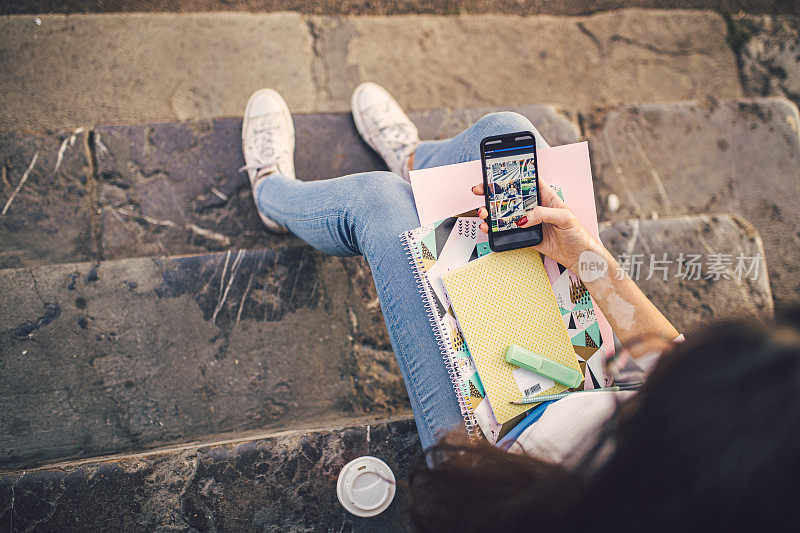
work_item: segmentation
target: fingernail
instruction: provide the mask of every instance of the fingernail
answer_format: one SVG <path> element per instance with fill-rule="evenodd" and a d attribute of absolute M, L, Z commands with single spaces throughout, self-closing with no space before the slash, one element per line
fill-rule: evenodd
<path fill-rule="evenodd" d="M 527 216 L 523 216 L 515 221 L 515 224 L 520 227 L 526 224 L 528 219 L 527 220 Z"/>
<path fill-rule="evenodd" d="M 471 192 L 477 192 L 477 187 L 479 186 L 475 185 L 477 186 L 473 186 L 471 190 L 473 191 Z"/>

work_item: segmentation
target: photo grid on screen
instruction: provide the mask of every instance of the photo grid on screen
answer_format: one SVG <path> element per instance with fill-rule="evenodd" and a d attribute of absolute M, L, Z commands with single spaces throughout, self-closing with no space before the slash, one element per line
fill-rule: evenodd
<path fill-rule="evenodd" d="M 536 172 L 534 157 L 530 155 L 517 155 L 491 159 L 486 162 L 487 179 L 489 186 L 487 191 L 491 213 L 492 232 L 497 232 L 510 230 L 516 228 L 515 222 L 538 204 Z"/>

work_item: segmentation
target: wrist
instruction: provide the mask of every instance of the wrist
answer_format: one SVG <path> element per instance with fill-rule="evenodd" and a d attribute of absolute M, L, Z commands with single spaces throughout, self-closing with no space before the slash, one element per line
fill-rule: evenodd
<path fill-rule="evenodd" d="M 574 272 L 582 281 L 593 281 L 607 272 L 611 265 L 609 259 L 609 253 L 601 243 L 587 234 L 587 241 L 580 252 L 568 268 Z"/>

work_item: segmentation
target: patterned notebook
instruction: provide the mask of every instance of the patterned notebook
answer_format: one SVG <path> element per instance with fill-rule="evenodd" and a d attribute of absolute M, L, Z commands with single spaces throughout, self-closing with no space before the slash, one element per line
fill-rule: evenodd
<path fill-rule="evenodd" d="M 481 219 L 472 217 L 450 218 L 412 230 L 401 235 L 412 268 L 443 358 L 455 390 L 468 433 L 476 437 L 478 424 L 474 412 L 484 397 L 483 388 L 472 360 L 460 334 L 442 283 L 442 275 L 451 269 L 465 264 L 488 252 L 488 243 L 479 243 L 480 232 L 478 228 Z"/>
<path fill-rule="evenodd" d="M 480 219 L 472 217 L 453 217 L 406 232 L 400 237 L 405 247 L 441 351 L 441 355 L 449 371 L 468 431 L 472 434 L 480 433 L 493 444 L 511 429 L 524 417 L 525 413 L 501 425 L 497 420 L 485 396 L 485 392 L 473 361 L 458 329 L 456 320 L 441 282 L 442 274 L 491 252 L 488 246 L 487 236 L 477 229 Z M 613 350 L 613 342 L 602 337 L 591 297 L 580 297 L 586 294 L 578 278 L 569 270 L 548 258 L 544 258 L 545 266 L 575 349 L 579 356 L 591 363 L 585 366 L 586 387 L 599 387 L 603 379 L 602 373 L 595 375 L 591 367 L 602 368 L 603 353 Z M 570 290 L 576 286 L 580 290 Z"/>
<path fill-rule="evenodd" d="M 504 354 L 509 344 L 515 344 L 540 355 L 580 370 L 579 360 L 573 347 L 539 253 L 530 247 L 499 253 L 494 253 L 444 274 L 443 279 L 458 322 L 487 393 L 493 412 L 501 424 L 527 411 L 531 407 L 509 404 L 510 400 L 518 400 L 530 395 L 554 394 L 565 391 L 566 387 L 540 375 L 505 362 Z"/>

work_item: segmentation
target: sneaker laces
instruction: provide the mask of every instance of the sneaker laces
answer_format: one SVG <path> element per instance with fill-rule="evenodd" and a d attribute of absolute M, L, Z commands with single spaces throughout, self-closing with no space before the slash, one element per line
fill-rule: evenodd
<path fill-rule="evenodd" d="M 391 102 L 386 102 L 377 105 L 369 109 L 368 115 L 372 121 L 376 129 L 381 135 L 381 139 L 387 144 L 389 149 L 403 159 L 412 151 L 418 142 L 418 134 L 414 125 L 391 105 Z"/>
<path fill-rule="evenodd" d="M 291 159 L 292 153 L 288 146 L 279 146 L 281 137 L 281 119 L 273 114 L 252 118 L 252 133 L 249 137 L 246 149 L 249 153 L 257 154 L 252 163 L 239 167 L 239 172 L 251 170 L 256 170 L 256 178 L 272 172 L 279 172 L 279 162 L 287 158 Z"/>

